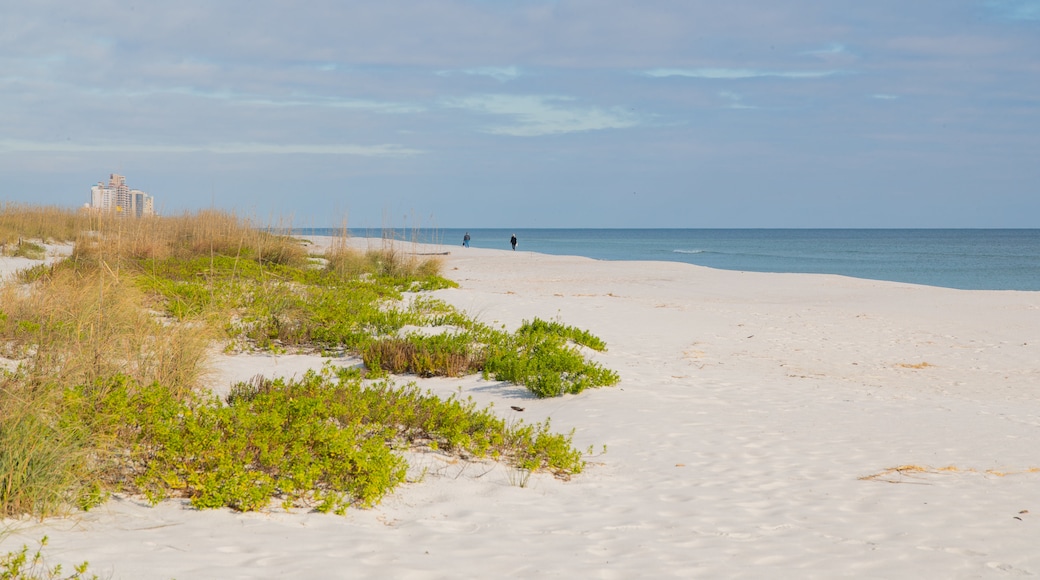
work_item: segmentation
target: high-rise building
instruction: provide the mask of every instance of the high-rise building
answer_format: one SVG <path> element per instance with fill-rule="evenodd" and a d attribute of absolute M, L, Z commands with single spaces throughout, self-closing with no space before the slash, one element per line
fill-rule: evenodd
<path fill-rule="evenodd" d="M 91 198 L 90 207 L 98 212 L 113 213 L 128 217 L 142 217 L 154 215 L 154 199 L 145 192 L 127 187 L 124 175 L 111 174 L 107 185 L 101 182 L 91 188 Z"/>

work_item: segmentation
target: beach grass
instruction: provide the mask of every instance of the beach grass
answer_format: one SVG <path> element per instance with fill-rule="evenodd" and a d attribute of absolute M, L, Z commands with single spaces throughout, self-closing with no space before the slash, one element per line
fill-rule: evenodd
<path fill-rule="evenodd" d="M 482 371 L 526 386 L 540 396 L 552 396 L 616 382 L 618 377 L 583 358 L 579 347 L 603 348 L 602 341 L 569 326 L 535 320 L 514 333 L 491 329 L 423 292 L 455 285 L 440 275 L 441 260 L 400 250 L 391 243 L 376 251 L 354 251 L 341 239 L 318 261 L 301 241 L 224 212 L 205 211 L 164 218 L 118 219 L 83 212 L 7 205 L 0 212 L 0 235 L 21 247 L 33 240 L 75 243 L 70 257 L 54 264 L 33 267 L 0 288 L 0 354 L 19 365 L 0 376 L 0 514 L 43 516 L 96 505 L 112 492 L 142 493 L 154 499 L 185 496 L 198 506 L 256 510 L 273 502 L 341 512 L 349 505 L 371 506 L 403 480 L 403 461 L 394 451 L 409 446 L 429 446 L 464 457 L 493 457 L 525 470 L 549 470 L 564 478 L 581 470 L 584 461 L 567 436 L 552 433 L 546 424 L 508 426 L 466 401 L 436 399 L 412 387 L 397 387 L 386 378 L 386 372 L 453 377 Z M 368 370 L 355 376 L 314 374 L 297 383 L 263 382 L 238 386 L 228 401 L 215 401 L 205 388 L 211 345 L 225 343 L 227 350 L 355 352 L 364 356 Z M 457 331 L 417 333 L 405 329 L 446 327 Z"/>
<path fill-rule="evenodd" d="M 73 242 L 81 233 L 92 229 L 91 222 L 97 219 L 83 211 L 51 206 L 38 206 L 27 204 L 4 202 L 0 204 L 0 248 L 6 249 L 22 240 L 39 240 L 45 242 Z"/>

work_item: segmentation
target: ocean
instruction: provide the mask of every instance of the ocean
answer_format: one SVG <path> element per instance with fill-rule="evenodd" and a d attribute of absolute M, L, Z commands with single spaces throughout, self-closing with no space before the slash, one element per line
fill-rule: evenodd
<path fill-rule="evenodd" d="M 575 255 L 604 260 L 634 260 L 675 261 L 728 270 L 765 272 L 822 273 L 971 290 L 1007 290 L 1040 291 L 1040 229 L 514 229 L 434 229 L 394 231 L 393 236 L 402 240 L 461 246 L 464 233 L 470 232 L 472 247 L 509 249 L 510 234 L 517 234 L 519 250 L 562 255 Z M 320 235 L 339 235 L 339 230 L 318 228 L 294 233 Z M 355 236 L 382 237 L 383 230 L 355 230 L 349 232 Z"/>

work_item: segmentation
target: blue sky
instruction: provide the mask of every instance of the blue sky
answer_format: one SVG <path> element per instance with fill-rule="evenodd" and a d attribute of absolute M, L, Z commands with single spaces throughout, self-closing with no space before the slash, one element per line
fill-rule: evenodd
<path fill-rule="evenodd" d="M 166 214 L 216 205 L 256 219 L 304 227 L 704 227 L 1040 227 L 1040 0 L 784 0 L 640 0 L 413 0 L 347 1 L 187 0 L 168 2 L 0 0 L 0 200 L 76 206 L 89 200 L 89 187 L 114 172 L 126 175 L 130 186 L 150 192 Z"/>

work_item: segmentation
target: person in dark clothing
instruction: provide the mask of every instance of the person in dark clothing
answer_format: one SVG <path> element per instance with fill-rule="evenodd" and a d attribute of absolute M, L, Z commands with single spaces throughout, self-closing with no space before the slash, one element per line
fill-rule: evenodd
<path fill-rule="evenodd" d="M 517 238 L 515 234 L 514 233 L 511 237 L 510 242 L 513 250 L 515 251 L 517 244 Z"/>
<path fill-rule="evenodd" d="M 463 246 L 465 247 L 469 247 L 471 238 L 470 233 L 466 232 L 463 238 Z"/>

